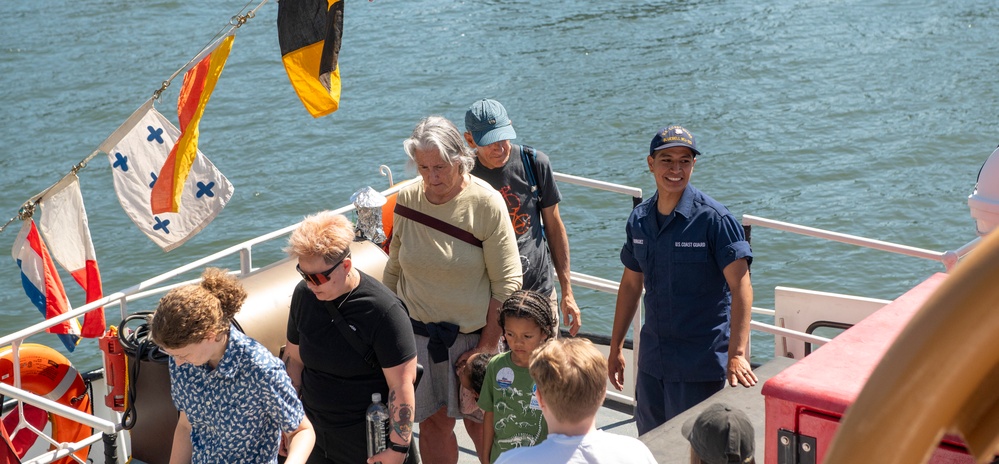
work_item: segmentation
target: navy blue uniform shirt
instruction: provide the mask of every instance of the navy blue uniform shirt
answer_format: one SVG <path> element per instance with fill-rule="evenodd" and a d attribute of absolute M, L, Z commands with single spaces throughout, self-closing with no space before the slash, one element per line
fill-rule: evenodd
<path fill-rule="evenodd" d="M 645 292 L 645 321 L 642 328 L 638 368 L 643 372 L 669 382 L 700 382 L 724 379 L 728 350 L 731 294 L 722 270 L 736 260 L 745 258 L 751 263 L 752 253 L 741 225 L 726 207 L 688 184 L 673 212 L 660 218 L 656 210 L 658 192 L 633 210 L 626 225 L 627 239 L 620 253 L 622 263 L 629 269 L 642 273 Z"/>

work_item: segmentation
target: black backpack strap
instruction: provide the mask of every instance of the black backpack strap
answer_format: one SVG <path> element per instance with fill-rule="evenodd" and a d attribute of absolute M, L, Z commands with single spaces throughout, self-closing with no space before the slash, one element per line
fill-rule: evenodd
<path fill-rule="evenodd" d="M 381 367 L 378 362 L 373 349 L 365 344 L 348 324 L 338 309 L 329 302 L 324 302 L 324 305 L 336 326 L 344 338 L 363 358 L 367 364 L 376 370 L 380 371 Z"/>
<path fill-rule="evenodd" d="M 540 186 L 537 179 L 535 163 L 536 156 L 536 152 L 534 148 L 526 145 L 521 145 L 521 157 L 529 185 L 532 193 L 536 200 L 540 201 Z"/>
<path fill-rule="evenodd" d="M 544 226 L 543 217 L 540 213 L 541 208 L 540 203 L 540 197 L 541 195 L 536 168 L 536 152 L 534 148 L 526 145 L 521 145 L 521 156 L 530 189 L 536 201 L 539 211 L 539 217 L 541 220 L 542 235 L 547 247 L 547 237 L 544 231 Z"/>
<path fill-rule="evenodd" d="M 365 344 L 349 325 L 337 308 L 332 306 L 328 301 L 323 303 L 334 324 L 348 343 L 354 348 L 357 353 L 361 354 L 365 362 L 370 366 L 377 371 L 381 371 L 381 367 L 377 360 L 376 354 L 373 349 Z M 416 378 L 414 382 L 414 387 L 419 385 L 423 372 L 423 366 L 418 363 L 417 368 Z M 301 297 L 297 298 L 298 292 L 293 293 L 292 304 L 297 304 Z"/>

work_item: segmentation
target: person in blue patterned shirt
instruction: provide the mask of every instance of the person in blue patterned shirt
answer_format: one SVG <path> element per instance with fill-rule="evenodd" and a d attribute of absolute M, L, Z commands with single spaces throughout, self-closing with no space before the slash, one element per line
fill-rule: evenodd
<path fill-rule="evenodd" d="M 221 269 L 211 268 L 204 270 L 202 283 L 173 289 L 161 299 L 149 325 L 152 339 L 169 357 L 172 401 L 179 412 L 169 463 L 276 463 L 283 432 L 288 444 L 287 463 L 304 463 L 312 450 L 315 434 L 282 363 L 259 343 L 233 328 L 232 321 L 247 295 L 237 279 Z"/>

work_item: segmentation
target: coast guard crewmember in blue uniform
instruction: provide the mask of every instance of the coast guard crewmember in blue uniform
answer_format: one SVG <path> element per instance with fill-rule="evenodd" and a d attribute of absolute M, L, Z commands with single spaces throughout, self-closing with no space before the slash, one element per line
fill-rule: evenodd
<path fill-rule="evenodd" d="M 746 357 L 751 320 L 752 292 L 749 270 L 753 255 L 741 225 L 727 208 L 689 184 L 698 151 L 692 134 L 681 126 L 673 125 L 661 129 L 652 140 L 647 162 L 656 182 L 656 193 L 633 210 L 626 225 L 627 238 L 620 254 L 624 269 L 617 298 L 608 368 L 610 381 L 619 391 L 623 388 L 625 359 L 622 353 L 625 336 L 636 313 L 643 288 L 646 313 L 641 332 L 636 389 L 636 423 L 639 434 L 644 434 L 722 389 L 726 380 L 732 385 L 754 386 L 757 380 Z"/>

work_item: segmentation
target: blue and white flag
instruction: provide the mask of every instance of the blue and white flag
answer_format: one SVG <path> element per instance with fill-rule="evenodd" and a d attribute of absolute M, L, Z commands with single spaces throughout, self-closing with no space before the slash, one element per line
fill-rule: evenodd
<path fill-rule="evenodd" d="M 185 184 L 180 203 L 179 212 L 155 214 L 151 212 L 150 193 L 160 171 L 181 132 L 153 107 L 151 98 L 98 148 L 107 154 L 112 168 L 115 189 L 122 207 L 141 231 L 165 251 L 169 251 L 179 246 L 209 224 L 230 200 L 234 187 L 199 150 Z"/>

